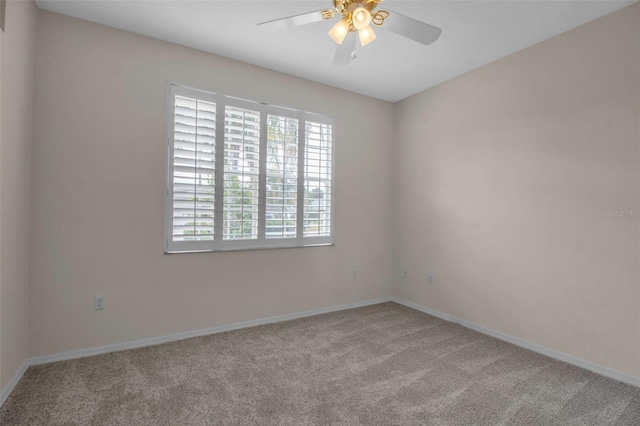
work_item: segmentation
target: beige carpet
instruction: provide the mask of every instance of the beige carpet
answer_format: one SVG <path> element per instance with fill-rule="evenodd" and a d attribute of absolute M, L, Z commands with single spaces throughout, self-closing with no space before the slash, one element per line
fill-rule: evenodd
<path fill-rule="evenodd" d="M 407 425 L 640 425 L 640 390 L 393 303 L 379 305 L 150 347 L 30 368 L 0 411 L 2 426 L 21 425 Z"/>

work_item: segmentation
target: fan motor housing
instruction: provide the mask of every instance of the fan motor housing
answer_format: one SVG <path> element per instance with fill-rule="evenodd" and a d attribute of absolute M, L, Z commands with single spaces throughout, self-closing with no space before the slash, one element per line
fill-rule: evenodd
<path fill-rule="evenodd" d="M 334 6 L 335 8 L 339 13 L 344 15 L 347 11 L 351 2 L 351 0 L 334 0 Z"/>
<path fill-rule="evenodd" d="M 345 16 L 356 8 L 360 6 L 365 8 L 371 12 L 377 5 L 381 0 L 333 0 L 334 6 L 337 12 Z"/>

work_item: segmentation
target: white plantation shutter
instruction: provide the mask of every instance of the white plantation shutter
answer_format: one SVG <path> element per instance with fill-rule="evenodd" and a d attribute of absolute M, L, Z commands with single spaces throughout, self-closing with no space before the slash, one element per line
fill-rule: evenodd
<path fill-rule="evenodd" d="M 333 154 L 334 150 L 333 118 L 251 102 L 169 83 L 167 114 L 168 149 L 165 218 L 165 249 L 166 253 L 288 247 L 332 244 L 334 224 Z"/>
<path fill-rule="evenodd" d="M 259 174 L 260 136 L 260 112 L 248 109 L 234 107 L 227 105 L 225 111 L 225 145 L 224 156 L 223 239 L 227 240 L 252 239 L 258 239 L 258 196 Z"/>
<path fill-rule="evenodd" d="M 200 241 L 213 240 L 215 210 L 214 206 L 215 188 L 215 155 L 216 107 L 215 103 L 183 96 L 175 96 L 173 167 L 173 196 L 172 235 L 173 241 Z"/>
<path fill-rule="evenodd" d="M 304 174 L 304 237 L 327 237 L 331 235 L 332 223 L 332 139 L 332 125 L 307 121 L 305 129 Z"/>
<path fill-rule="evenodd" d="M 298 119 L 270 114 L 267 117 L 268 133 L 267 131 L 266 174 L 266 216 L 265 235 L 266 239 L 295 238 L 297 231 L 298 165 Z"/>

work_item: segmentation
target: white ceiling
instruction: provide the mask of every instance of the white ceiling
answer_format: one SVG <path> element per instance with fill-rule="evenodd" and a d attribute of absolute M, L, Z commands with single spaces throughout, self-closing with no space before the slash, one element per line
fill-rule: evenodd
<path fill-rule="evenodd" d="M 333 60 L 336 44 L 326 35 L 333 23 L 325 21 L 282 31 L 268 31 L 255 26 L 260 22 L 331 7 L 332 0 L 315 1 L 181 0 L 86 0 L 82 1 L 56 0 L 36 0 L 40 8 L 198 49 L 388 101 L 395 102 L 507 55 L 622 8 L 635 2 L 614 0 L 530 1 L 423 1 L 387 0 L 382 6 L 444 29 L 440 39 L 432 45 L 425 46 L 377 28 L 378 40 L 365 47 L 358 47 L 358 58 L 346 67 L 333 67 Z"/>

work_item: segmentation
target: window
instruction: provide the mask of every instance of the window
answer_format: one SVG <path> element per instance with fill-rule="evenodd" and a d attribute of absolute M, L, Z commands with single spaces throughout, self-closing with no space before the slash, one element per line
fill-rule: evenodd
<path fill-rule="evenodd" d="M 168 147 L 165 216 L 165 252 L 215 251 L 323 245 L 333 243 L 334 180 L 333 175 L 334 144 L 333 119 L 325 116 L 257 103 L 177 85 L 170 83 L 167 112 Z"/>

